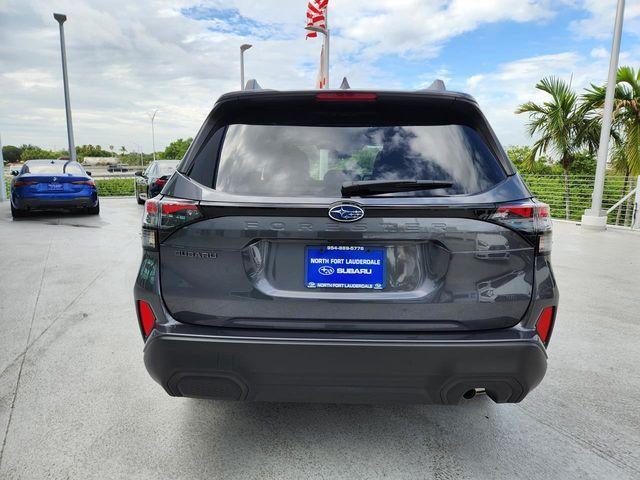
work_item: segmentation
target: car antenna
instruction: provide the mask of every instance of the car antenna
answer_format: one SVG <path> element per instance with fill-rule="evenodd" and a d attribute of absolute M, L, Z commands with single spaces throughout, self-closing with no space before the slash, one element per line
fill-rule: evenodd
<path fill-rule="evenodd" d="M 259 84 L 256 79 L 251 79 L 247 81 L 244 91 L 245 90 L 262 90 L 262 88 Z"/>
<path fill-rule="evenodd" d="M 422 91 L 447 91 L 446 86 L 443 80 L 439 79 L 436 79 L 430 86 L 425 89 L 419 90 Z"/>
<path fill-rule="evenodd" d="M 350 85 L 346 77 L 344 77 L 340 86 L 339 89 L 343 90 L 347 90 L 351 89 Z"/>

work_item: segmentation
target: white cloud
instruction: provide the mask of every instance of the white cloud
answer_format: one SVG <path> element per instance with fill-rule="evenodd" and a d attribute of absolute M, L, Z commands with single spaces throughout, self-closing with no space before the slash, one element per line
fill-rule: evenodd
<path fill-rule="evenodd" d="M 590 55 L 594 58 L 608 58 L 606 57 L 610 55 L 610 53 L 606 48 L 602 47 L 598 47 L 591 50 Z"/>
<path fill-rule="evenodd" d="M 303 29 L 306 5 L 304 0 L 135 0 L 0 0 L 0 129 L 5 143 L 30 143 L 63 148 L 66 139 L 57 26 L 51 15 L 54 10 L 68 14 L 66 28 L 72 103 L 77 143 L 126 145 L 130 150 L 140 144 L 149 151 L 151 142 L 147 113 L 156 108 L 160 109 L 156 123 L 159 148 L 175 138 L 193 136 L 219 94 L 239 88 L 239 44 L 249 42 L 256 46 L 246 54 L 247 77 L 256 77 L 263 86 L 282 89 L 311 87 L 315 80 L 320 41 L 305 41 Z M 394 88 L 427 85 L 434 77 L 455 78 L 455 73 L 443 58 L 413 82 L 377 65 L 377 60 L 388 54 L 417 60 L 437 57 L 448 40 L 488 24 L 505 21 L 541 23 L 553 17 L 559 6 L 575 0 L 376 0 L 331 0 L 331 26 L 333 31 L 332 82 L 336 85 L 345 74 L 355 86 Z M 528 93 L 543 72 L 565 75 L 585 60 L 550 56 L 505 64 L 495 72 L 479 72 L 459 87 L 476 91 L 510 132 L 514 128 L 513 115 L 506 116 L 500 105 Z M 220 19 L 198 20 L 181 15 L 181 9 L 195 6 L 222 9 L 236 9 L 248 25 L 226 24 Z M 584 1 L 594 16 L 600 12 L 597 1 Z M 640 0 L 630 0 L 630 10 L 634 10 Z"/>
<path fill-rule="evenodd" d="M 579 94 L 592 84 L 603 84 L 606 80 L 609 63 L 608 54 L 603 57 L 587 57 L 572 51 L 555 54 L 539 56 L 518 60 L 500 65 L 494 72 L 487 72 L 469 77 L 461 87 L 476 97 L 504 145 L 522 144 L 530 144 L 531 140 L 526 133 L 525 124 L 528 118 L 524 115 L 514 115 L 516 108 L 521 104 L 528 101 L 543 102 L 549 99 L 545 94 L 535 89 L 535 85 L 544 77 L 557 76 L 570 83 Z M 621 57 L 621 64 L 637 64 L 640 60 L 640 50 L 622 52 Z"/>
<path fill-rule="evenodd" d="M 588 17 L 571 22 L 571 28 L 578 36 L 588 38 L 595 38 L 603 40 L 611 40 L 613 33 L 617 0 L 578 0 L 576 5 L 588 12 Z M 626 0 L 624 32 L 627 34 L 637 36 L 640 34 L 640 0 Z"/>

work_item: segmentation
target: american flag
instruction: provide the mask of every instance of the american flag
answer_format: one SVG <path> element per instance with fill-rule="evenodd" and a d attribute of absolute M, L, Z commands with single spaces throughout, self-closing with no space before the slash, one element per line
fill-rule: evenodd
<path fill-rule="evenodd" d="M 311 0 L 308 4 L 307 15 L 307 27 L 311 26 L 316 27 L 322 28 L 326 28 L 326 11 L 328 4 L 328 0 Z M 306 38 L 317 38 L 317 32 L 309 32 Z"/>

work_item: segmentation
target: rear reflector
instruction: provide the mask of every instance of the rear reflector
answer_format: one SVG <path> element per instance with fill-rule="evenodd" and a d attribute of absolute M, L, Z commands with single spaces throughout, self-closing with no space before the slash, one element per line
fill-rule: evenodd
<path fill-rule="evenodd" d="M 152 309 L 150 305 L 146 301 L 138 300 L 138 315 L 141 328 L 145 337 L 148 337 L 153 329 L 155 324 L 156 318 Z"/>
<path fill-rule="evenodd" d="M 555 307 L 548 307 L 544 309 L 540 315 L 536 325 L 536 330 L 540 338 L 545 345 L 548 345 L 551 335 L 553 329 L 554 319 Z"/>
<path fill-rule="evenodd" d="M 339 102 L 372 102 L 377 101 L 378 95 L 374 93 L 352 92 L 329 92 L 325 93 L 320 93 L 316 95 L 316 101 Z"/>

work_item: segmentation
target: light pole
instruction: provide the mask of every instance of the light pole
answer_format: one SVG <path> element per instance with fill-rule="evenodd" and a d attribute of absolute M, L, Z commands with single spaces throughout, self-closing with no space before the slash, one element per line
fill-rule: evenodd
<path fill-rule="evenodd" d="M 156 115 L 158 111 L 158 109 L 156 109 L 152 114 L 148 114 L 151 120 L 152 134 L 152 139 L 153 153 L 152 153 L 154 163 L 156 160 L 156 155 L 155 140 L 155 136 L 154 123 Z"/>
<path fill-rule="evenodd" d="M 5 183 L 4 162 L 2 150 L 2 142 L 0 137 L 0 201 L 2 202 L 6 201 L 6 188 Z"/>
<path fill-rule="evenodd" d="M 244 52 L 249 49 L 252 48 L 252 44 L 244 44 L 240 46 L 240 62 L 241 84 L 241 90 L 245 90 L 245 85 L 244 78 L 245 80 L 244 63 Z"/>
<path fill-rule="evenodd" d="M 68 142 L 69 153 L 71 161 L 76 162 L 76 153 L 74 139 L 71 111 L 67 69 L 66 48 L 63 23 L 67 20 L 66 15 L 54 13 L 54 18 L 59 24 L 61 51 L 64 91 L 66 115 Z"/>
<path fill-rule="evenodd" d="M 326 82 L 323 88 L 329 88 L 329 84 L 330 52 L 330 31 L 328 28 L 328 13 L 325 14 L 326 19 L 326 23 L 327 27 L 325 28 L 313 26 L 309 26 L 305 27 L 306 30 L 323 34 L 324 36 L 323 52 L 324 52 L 322 68 L 324 72 Z"/>
<path fill-rule="evenodd" d="M 602 202 L 612 123 L 618 65 L 624 17 L 625 0 L 618 0 L 611 56 L 609 72 L 602 123 L 596 173 L 591 209 L 586 211 L 582 218 L 582 227 L 598 230 L 606 230 L 607 220 L 607 215 L 602 215 Z"/>

